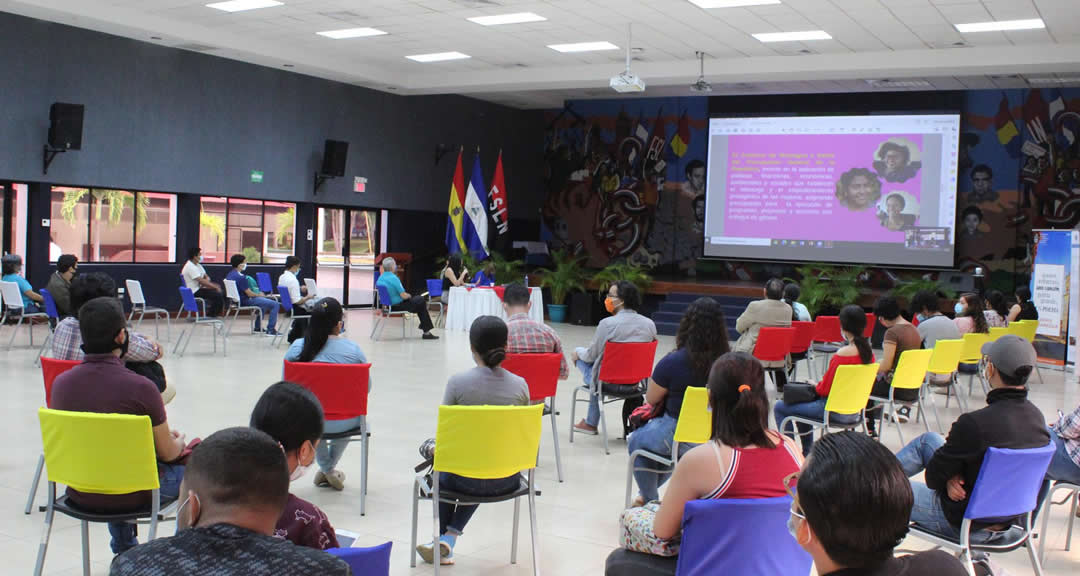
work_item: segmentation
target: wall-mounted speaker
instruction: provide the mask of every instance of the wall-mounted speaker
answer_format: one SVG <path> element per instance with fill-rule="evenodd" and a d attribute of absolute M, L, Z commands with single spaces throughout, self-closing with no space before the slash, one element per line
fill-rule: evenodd
<path fill-rule="evenodd" d="M 81 150 L 84 105 L 61 103 L 52 103 L 50 110 L 50 125 L 48 133 L 48 143 L 51 148 L 69 150 Z"/>
<path fill-rule="evenodd" d="M 328 140 L 325 141 L 324 153 L 321 171 L 321 175 L 332 177 L 344 177 L 345 171 L 349 143 L 344 141 Z"/>

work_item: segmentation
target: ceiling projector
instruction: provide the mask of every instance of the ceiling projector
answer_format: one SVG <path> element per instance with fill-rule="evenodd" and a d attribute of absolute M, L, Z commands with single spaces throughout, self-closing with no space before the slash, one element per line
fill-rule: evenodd
<path fill-rule="evenodd" d="M 610 87 L 617 92 L 622 93 L 637 93 L 644 92 L 646 88 L 644 80 L 629 71 L 625 71 L 615 76 L 611 77 L 610 82 Z"/>

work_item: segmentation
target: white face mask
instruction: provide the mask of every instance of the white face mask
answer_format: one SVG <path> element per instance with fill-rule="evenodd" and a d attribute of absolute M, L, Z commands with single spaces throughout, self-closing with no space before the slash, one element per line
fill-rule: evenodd
<path fill-rule="evenodd" d="M 239 267 L 239 270 L 242 272 L 246 270 L 247 264 L 245 263 L 241 263 Z"/>
<path fill-rule="evenodd" d="M 290 475 L 290 482 L 296 481 L 305 476 L 311 465 L 303 465 L 298 463 L 297 467 L 294 470 Z"/>

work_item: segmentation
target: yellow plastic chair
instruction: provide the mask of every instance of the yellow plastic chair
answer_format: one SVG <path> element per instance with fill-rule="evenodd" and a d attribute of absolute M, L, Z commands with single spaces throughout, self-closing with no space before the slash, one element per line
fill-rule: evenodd
<path fill-rule="evenodd" d="M 786 417 L 779 425 L 780 432 L 784 434 L 789 422 L 794 433 L 798 436 L 805 434 L 798 432 L 796 423 L 810 424 L 811 428 L 806 434 L 812 434 L 820 428 L 823 434 L 828 433 L 831 428 L 852 430 L 861 425 L 865 433 L 867 432 L 865 411 L 879 366 L 877 363 L 857 365 L 843 365 L 838 367 L 826 402 L 823 420 L 815 419 L 794 415 Z M 857 419 L 850 423 L 831 422 L 832 414 L 843 415 L 858 415 Z"/>
<path fill-rule="evenodd" d="M 543 403 L 529 406 L 439 406 L 434 459 L 430 478 L 419 474 L 414 481 L 412 505 L 412 551 L 410 566 L 415 568 L 418 522 L 418 503 L 421 498 L 431 500 L 433 507 L 433 541 L 436 547 L 434 573 L 438 574 L 440 569 L 439 538 L 439 502 L 454 504 L 477 504 L 514 500 L 514 519 L 512 533 L 511 563 L 516 565 L 520 500 L 527 495 L 530 519 L 534 576 L 539 576 L 539 570 L 534 478 L 542 427 Z M 445 472 L 474 479 L 498 479 L 512 476 L 528 470 L 527 479 L 521 479 L 519 489 L 505 495 L 480 497 L 439 489 L 439 472 Z"/>
<path fill-rule="evenodd" d="M 674 434 L 671 455 L 662 455 L 646 450 L 637 450 L 631 453 L 628 465 L 625 498 L 625 506 L 630 507 L 634 471 L 644 471 L 658 474 L 669 473 L 676 463 L 680 454 L 679 444 L 701 444 L 710 440 L 712 432 L 712 414 L 708 402 L 708 390 L 702 387 L 688 387 L 685 392 Z M 657 463 L 664 468 L 634 467 L 637 457 L 642 457 Z"/>
<path fill-rule="evenodd" d="M 963 334 L 963 347 L 961 353 L 961 363 L 977 365 L 976 373 L 969 373 L 969 384 L 968 397 L 972 395 L 974 378 L 978 375 L 980 381 L 985 395 L 989 390 L 988 384 L 983 379 L 981 373 L 981 367 L 983 358 L 982 347 L 991 340 L 990 334 L 975 333 Z"/>
<path fill-rule="evenodd" d="M 1004 335 L 1009 334 L 1009 327 L 990 327 L 989 329 L 988 340 L 992 342 Z"/>
<path fill-rule="evenodd" d="M 149 540 L 155 539 L 158 521 L 167 519 L 161 509 L 158 472 L 150 416 L 74 412 L 40 408 L 39 417 L 48 484 L 44 536 L 40 544 L 34 575 L 41 576 L 55 511 L 81 521 L 83 574 L 90 575 L 89 522 L 136 522 L 149 520 Z M 88 513 L 71 505 L 66 495 L 56 497 L 56 484 L 62 484 L 84 493 L 103 494 L 123 494 L 151 490 L 152 494 L 151 507 L 137 512 L 106 514 Z"/>
<path fill-rule="evenodd" d="M 916 418 L 921 417 L 927 432 L 930 431 L 928 416 L 923 409 L 922 402 L 924 393 L 923 385 L 926 379 L 927 370 L 934 352 L 931 348 L 930 349 L 908 350 L 901 353 L 897 366 L 893 373 L 890 389 L 887 397 L 870 396 L 870 400 L 887 407 L 893 423 L 899 436 L 901 445 L 906 445 L 900 425 L 896 418 L 897 406 L 917 407 L 918 411 Z M 914 400 L 908 401 L 894 398 L 897 389 L 902 390 L 919 390 L 919 396 Z M 941 424 L 934 407 L 934 412 L 939 430 Z M 884 429 L 884 413 L 883 411 L 881 431 Z"/>
<path fill-rule="evenodd" d="M 966 404 L 956 390 L 956 376 L 963 353 L 964 340 L 960 339 L 936 340 L 934 352 L 927 370 L 928 374 L 949 376 L 949 381 L 947 385 L 947 394 L 946 407 L 948 407 L 949 397 L 955 394 L 962 410 L 966 412 Z M 930 397 L 936 414 L 936 404 L 931 395 Z"/>
<path fill-rule="evenodd" d="M 1038 327 L 1038 320 L 1022 320 L 1010 323 L 1008 328 L 1010 333 L 1021 337 L 1027 340 L 1031 343 L 1034 343 Z M 1043 378 L 1037 362 L 1036 362 L 1035 370 L 1042 384 Z"/>

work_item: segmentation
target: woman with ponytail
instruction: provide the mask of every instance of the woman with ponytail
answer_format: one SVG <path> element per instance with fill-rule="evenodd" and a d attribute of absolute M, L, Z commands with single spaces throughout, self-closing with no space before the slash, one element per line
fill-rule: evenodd
<path fill-rule="evenodd" d="M 342 336 L 345 327 L 342 305 L 334 298 L 327 297 L 319 300 L 312 305 L 309 319 L 303 337 L 292 342 L 285 356 L 285 361 L 309 363 L 360 364 L 368 363 L 364 354 L 356 343 Z M 314 475 L 314 485 L 322 487 L 328 486 L 340 491 L 344 488 L 344 473 L 335 469 L 349 443 L 347 439 L 324 440 L 320 439 L 316 445 L 316 461 L 320 470 Z M 350 419 L 325 421 L 324 433 L 338 433 L 347 431 L 359 426 L 361 417 Z M 372 384 L 369 379 L 369 391 Z"/>
<path fill-rule="evenodd" d="M 778 427 L 788 415 L 824 420 L 825 406 L 837 369 L 843 365 L 869 364 L 874 362 L 874 356 L 869 340 L 863 336 L 867 319 L 866 314 L 861 307 L 854 305 L 847 305 L 839 312 L 839 319 L 846 344 L 832 356 L 827 371 L 821 381 L 814 388 L 815 398 L 809 401 L 788 403 L 783 400 L 778 400 L 773 409 L 775 420 Z M 809 455 L 813 442 L 812 430 L 809 425 L 796 424 L 801 443 L 803 456 Z M 834 415 L 831 420 L 840 423 L 849 422 L 852 416 Z M 791 435 L 788 430 L 780 431 Z"/>
<path fill-rule="evenodd" d="M 472 323 L 469 336 L 472 353 L 476 367 L 452 376 L 447 383 L 442 405 L 530 405 L 530 397 L 526 380 L 503 369 L 500 364 L 505 360 L 508 335 L 508 328 L 504 321 L 494 316 L 480 316 Z M 468 522 L 477 509 L 477 505 L 456 505 L 439 502 L 440 541 L 417 546 L 417 551 L 427 563 L 434 563 L 437 550 L 441 565 L 453 564 L 453 548 Z M 470 478 L 444 472 L 439 472 L 440 489 L 475 496 L 495 496 L 513 492 L 520 487 L 520 475 L 516 474 L 505 478 L 491 479 Z"/>

